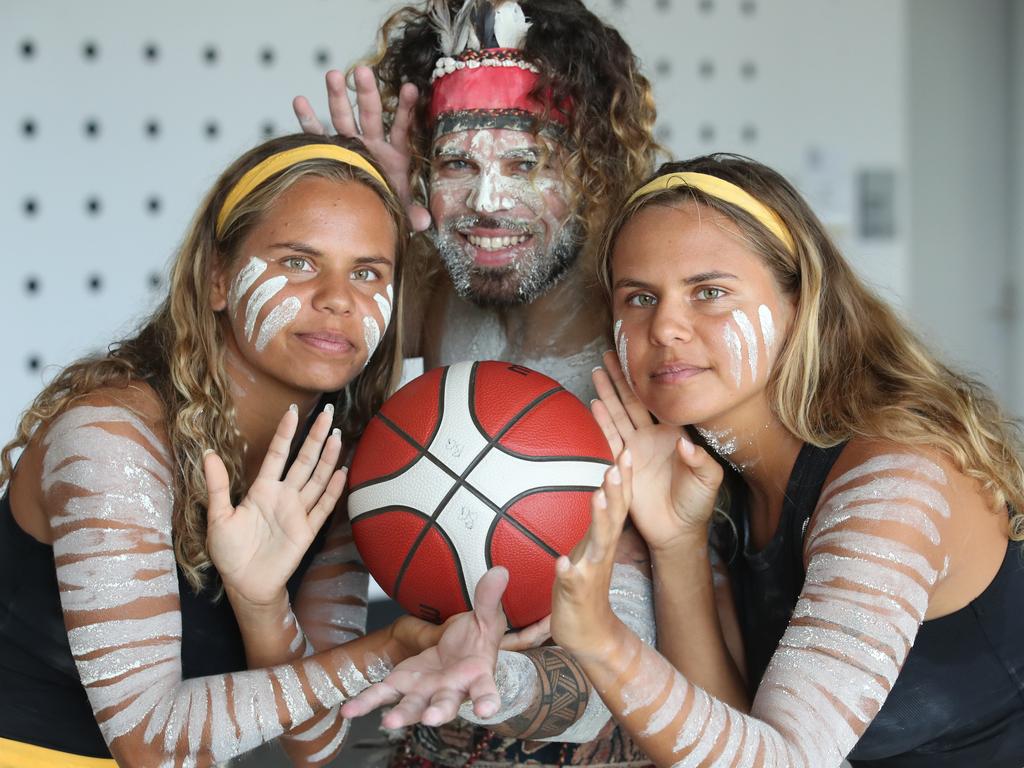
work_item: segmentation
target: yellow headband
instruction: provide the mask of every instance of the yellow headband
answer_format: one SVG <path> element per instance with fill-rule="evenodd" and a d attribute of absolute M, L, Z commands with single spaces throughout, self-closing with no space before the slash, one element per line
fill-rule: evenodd
<path fill-rule="evenodd" d="M 364 157 L 353 151 L 333 144 L 315 143 L 280 152 L 269 157 L 245 173 L 228 194 L 217 217 L 216 232 L 220 233 L 229 215 L 245 197 L 270 177 L 302 161 L 319 158 L 332 159 L 363 170 L 379 182 L 390 191 L 390 187 L 382 176 Z"/>
<path fill-rule="evenodd" d="M 713 175 L 694 172 L 677 172 L 659 176 L 639 189 L 630 196 L 627 206 L 639 198 L 653 193 L 681 186 L 685 186 L 702 191 L 708 195 L 734 205 L 750 214 L 784 243 L 792 254 L 795 250 L 795 244 L 791 234 L 777 213 L 759 201 L 739 186 Z"/>

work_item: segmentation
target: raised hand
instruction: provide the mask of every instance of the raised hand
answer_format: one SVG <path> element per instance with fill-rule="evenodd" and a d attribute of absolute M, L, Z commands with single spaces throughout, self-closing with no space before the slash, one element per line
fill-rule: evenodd
<path fill-rule="evenodd" d="M 390 131 L 385 133 L 381 96 L 372 68 L 361 66 L 354 69 L 358 121 L 349 98 L 344 73 L 333 69 L 325 75 L 331 121 L 335 131 L 342 136 L 360 139 L 384 170 L 390 185 L 405 206 L 413 229 L 418 232 L 427 229 L 431 221 L 429 211 L 424 207 L 413 202 L 410 180 L 412 150 L 410 142 L 410 129 L 419 92 L 415 85 L 407 83 L 402 86 Z M 326 131 L 306 97 L 298 96 L 293 101 L 293 109 L 304 132 L 324 135 Z"/>
<path fill-rule="evenodd" d="M 613 456 L 617 457 L 623 449 L 626 441 L 637 429 L 654 424 L 651 415 L 629 386 L 622 373 L 618 358 L 614 351 L 606 351 L 603 356 L 604 367 L 595 368 L 592 377 L 598 397 L 591 404 L 591 409 L 610 446 Z"/>
<path fill-rule="evenodd" d="M 398 664 L 385 680 L 368 688 L 343 706 L 342 715 L 346 717 L 361 716 L 381 706 L 398 704 L 381 719 L 384 728 L 396 728 L 419 722 L 429 725 L 439 725 L 454 718 L 463 701 L 471 699 L 477 716 L 488 717 L 496 712 L 500 704 L 494 677 L 498 650 L 507 625 L 501 606 L 501 598 L 508 583 L 508 570 L 499 567 L 490 569 L 480 580 L 475 590 L 473 611 L 459 614 L 449 619 L 437 645 Z"/>
<path fill-rule="evenodd" d="M 667 550 L 678 544 L 691 543 L 695 540 L 706 542 L 709 522 L 723 477 L 723 469 L 706 451 L 689 440 L 684 430 L 670 425 L 653 424 L 634 431 L 625 442 L 633 458 L 634 471 L 630 515 L 636 528 L 652 551 Z"/>
<path fill-rule="evenodd" d="M 561 556 L 556 563 L 556 578 L 553 590 L 551 633 L 556 643 L 577 657 L 599 659 L 612 647 L 618 634 L 629 631 L 613 613 L 609 600 L 609 591 L 616 551 L 632 498 L 633 474 L 633 458 L 629 449 L 624 449 L 619 455 L 616 464 L 607 471 L 601 488 L 594 492 L 591 503 L 592 520 L 586 535 L 570 556 Z"/>
<path fill-rule="evenodd" d="M 229 593 L 255 605 L 267 605 L 282 597 L 286 583 L 339 499 L 344 485 L 345 470 L 334 471 L 342 448 L 338 430 L 330 431 L 333 409 L 329 406 L 317 418 L 287 474 L 282 476 L 298 421 L 297 411 L 291 407 L 281 419 L 255 481 L 237 507 L 231 505 L 229 478 L 223 460 L 211 451 L 204 458 L 204 471 L 208 488 L 207 549 Z"/>

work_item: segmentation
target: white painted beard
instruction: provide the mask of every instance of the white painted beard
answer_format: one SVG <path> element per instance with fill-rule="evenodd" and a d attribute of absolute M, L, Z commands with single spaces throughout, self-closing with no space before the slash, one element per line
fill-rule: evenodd
<path fill-rule="evenodd" d="M 539 241 L 538 233 L 516 220 L 493 219 L 473 216 L 451 220 L 440 229 L 432 232 L 432 239 L 460 297 L 483 307 L 506 307 L 531 303 L 556 285 L 575 261 L 581 249 L 581 226 L 574 217 L 559 229 L 550 244 L 531 248 L 505 266 L 487 268 L 476 265 L 472 247 L 461 233 L 472 227 L 484 224 L 489 227 L 530 234 Z"/>

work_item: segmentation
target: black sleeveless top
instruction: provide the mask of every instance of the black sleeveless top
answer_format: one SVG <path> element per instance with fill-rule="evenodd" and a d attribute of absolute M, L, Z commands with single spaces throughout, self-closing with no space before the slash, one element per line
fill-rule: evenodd
<path fill-rule="evenodd" d="M 20 527 L 13 516 L 7 493 L 0 500 L 0 737 L 82 756 L 105 758 L 111 757 L 93 714 L 72 657 L 60 604 L 52 547 L 36 540 Z M 178 577 L 182 623 L 181 660 L 184 679 L 246 670 L 245 651 L 238 626 L 228 600 L 213 601 L 219 582 L 214 572 L 209 584 L 199 595 L 194 592 L 179 568 Z M 315 553 L 321 548 L 330 522 L 326 523 L 286 586 L 292 600 Z"/>
<path fill-rule="evenodd" d="M 1002 566 L 988 587 L 967 606 L 947 616 L 924 622 L 887 700 L 847 759 L 856 768 L 1021 768 L 1024 764 L 1024 545 L 1010 541 Z M 804 582 L 803 555 L 804 533 L 828 474 L 844 446 L 824 450 L 804 444 L 789 479 L 782 514 L 775 535 L 762 551 L 751 554 L 744 493 L 735 494 L 731 514 L 743 547 L 722 547 L 727 558 L 744 640 L 751 692 L 755 692 L 788 624 Z"/>

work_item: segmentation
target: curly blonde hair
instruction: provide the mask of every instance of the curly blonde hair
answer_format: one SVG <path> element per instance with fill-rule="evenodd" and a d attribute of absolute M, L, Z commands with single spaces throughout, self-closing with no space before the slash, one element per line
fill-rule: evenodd
<path fill-rule="evenodd" d="M 202 589 L 210 562 L 206 549 L 206 485 L 202 466 L 204 450 L 214 449 L 224 461 L 232 481 L 232 497 L 236 504 L 243 492 L 243 447 L 225 365 L 225 339 L 219 316 L 210 309 L 208 299 L 211 277 L 216 271 L 229 269 L 239 257 L 239 246 L 283 192 L 303 178 L 314 176 L 342 182 L 357 181 L 373 189 L 384 203 L 396 228 L 396 315 L 368 366 L 341 391 L 324 394 L 325 400 L 336 403 L 335 420 L 347 443 L 354 441 L 397 383 L 401 365 L 401 264 L 409 234 L 403 208 L 391 192 L 366 172 L 332 159 L 308 159 L 287 168 L 261 184 L 233 210 L 218 233 L 215 221 L 227 195 L 246 172 L 272 155 L 296 147 L 320 143 L 341 145 L 374 162 L 358 140 L 300 134 L 276 138 L 248 151 L 221 175 L 199 208 L 171 267 L 168 296 L 135 335 L 113 343 L 106 355 L 81 359 L 63 369 L 40 393 L 20 419 L 14 439 L 0 451 L 0 486 L 6 483 L 13 473 L 12 454 L 27 445 L 37 429 L 89 394 L 102 387 L 124 388 L 141 381 L 151 386 L 160 401 L 175 467 L 172 539 L 177 561 L 194 590 Z"/>
<path fill-rule="evenodd" d="M 555 104 L 571 103 L 570 120 L 563 142 L 567 152 L 563 165 L 582 229 L 584 270 L 590 276 L 598 238 L 622 189 L 633 188 L 649 174 L 662 150 L 652 135 L 657 114 L 650 84 L 641 72 L 636 57 L 618 32 L 589 11 L 580 0 L 521 0 L 520 5 L 531 23 L 522 52 L 542 73 L 533 93 L 540 103 Z M 419 91 L 410 138 L 413 151 L 413 188 L 419 192 L 423 205 L 429 180 L 432 138 L 427 117 L 431 90 L 430 77 L 440 53 L 440 41 L 424 6 L 407 5 L 390 14 L 381 27 L 376 54 L 364 62 L 372 67 L 380 85 L 387 126 L 392 124 L 400 87 L 407 82 L 415 84 Z M 448 0 L 454 16 L 464 0 Z M 418 269 L 427 275 L 438 262 L 434 259 L 430 268 L 418 263 Z"/>
<path fill-rule="evenodd" d="M 782 424 L 801 440 L 825 448 L 856 437 L 882 439 L 904 444 L 939 448 L 963 474 L 975 479 L 994 505 L 1009 508 L 1012 539 L 1024 540 L 1024 467 L 1020 424 L 1005 415 L 985 385 L 939 362 L 890 307 L 857 277 L 807 203 L 782 175 L 746 157 L 718 153 L 662 166 L 656 175 L 689 171 L 717 176 L 740 187 L 778 214 L 796 241 L 793 252 L 747 211 L 685 185 L 645 196 L 624 205 L 609 223 L 602 239 L 597 278 L 611 298 L 611 253 L 623 225 L 642 208 L 653 205 L 671 206 L 691 202 L 714 209 L 734 222 L 750 249 L 761 257 L 784 293 L 796 299 L 795 319 L 768 383 L 769 403 Z"/>

